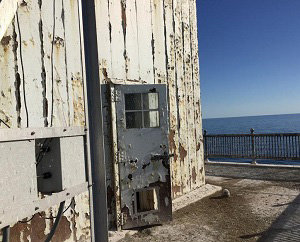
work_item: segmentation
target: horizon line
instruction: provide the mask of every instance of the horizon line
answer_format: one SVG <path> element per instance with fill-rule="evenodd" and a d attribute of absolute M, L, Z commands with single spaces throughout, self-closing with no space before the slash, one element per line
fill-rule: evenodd
<path fill-rule="evenodd" d="M 231 118 L 237 118 L 252 117 L 268 116 L 288 115 L 293 115 L 300 114 L 300 113 L 285 113 L 281 114 L 269 114 L 259 115 L 255 115 L 239 116 L 235 116 L 221 117 L 205 118 L 203 118 L 203 120 L 210 119 L 216 119 Z"/>

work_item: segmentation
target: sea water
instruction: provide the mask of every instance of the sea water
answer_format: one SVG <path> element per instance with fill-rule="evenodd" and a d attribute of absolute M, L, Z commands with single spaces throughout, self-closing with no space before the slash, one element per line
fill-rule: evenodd
<path fill-rule="evenodd" d="M 208 134 L 249 134 L 252 127 L 255 131 L 255 133 L 265 133 L 263 134 L 272 133 L 300 133 L 300 114 L 286 114 L 282 115 L 277 115 L 255 116 L 243 117 L 225 118 L 203 119 L 203 129 L 207 131 Z M 300 161 L 283 161 L 263 160 L 259 160 L 256 162 L 266 164 L 272 163 L 275 164 L 287 164 L 300 165 Z M 213 158 L 209 159 L 212 161 L 250 162 L 250 160 L 243 159 Z"/>

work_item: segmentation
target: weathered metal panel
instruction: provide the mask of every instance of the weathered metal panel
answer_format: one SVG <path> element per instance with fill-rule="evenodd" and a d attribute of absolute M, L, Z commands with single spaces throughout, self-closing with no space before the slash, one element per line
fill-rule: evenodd
<path fill-rule="evenodd" d="M 15 26 L 11 24 L 8 29 L 4 36 L 0 42 L 0 63 L 1 67 L 0 76 L 0 119 L 4 122 L 10 127 L 14 128 L 18 127 L 17 122 L 17 117 L 20 111 L 20 98 L 18 90 L 20 89 L 20 80 L 15 78 L 16 75 L 15 70 L 16 69 L 11 67 L 14 66 L 16 55 L 16 43 L 15 39 L 16 37 L 15 30 Z M 0 123 L 0 128 L 7 128 L 1 121 Z M 7 81 L 1 81 L 5 79 Z"/>
<path fill-rule="evenodd" d="M 14 209 L 21 204 L 27 203 L 37 199 L 37 182 L 35 168 L 35 147 L 33 142 L 23 141 L 17 142 L 8 142 L 0 144 L 1 167 L 0 190 L 0 212 L 1 216 L 3 213 Z"/>
<path fill-rule="evenodd" d="M 179 155 L 179 147 L 178 124 L 178 119 L 177 96 L 176 69 L 175 48 L 174 29 L 173 23 L 174 19 L 173 10 L 173 0 L 164 0 L 165 22 L 165 35 L 166 39 L 167 75 L 167 79 L 169 95 L 169 116 L 170 122 L 169 141 L 170 153 L 175 155 L 171 159 L 172 192 L 172 196 L 175 197 L 181 194 L 181 173 Z"/>
<path fill-rule="evenodd" d="M 118 231 L 121 229 L 120 219 L 121 210 L 120 185 L 119 168 L 118 159 L 119 155 L 118 151 L 117 134 L 118 133 L 117 128 L 116 103 L 119 99 L 120 98 L 116 89 L 114 85 L 110 84 L 109 87 L 108 91 L 109 95 L 110 111 L 110 115 L 107 115 L 110 117 L 111 125 L 111 146 L 112 163 L 113 177 L 112 175 L 113 195 L 115 204 L 115 212 L 114 216 L 115 220 L 115 224 Z"/>
<path fill-rule="evenodd" d="M 52 118 L 52 111 L 54 107 L 53 104 L 53 98 L 52 94 L 54 78 L 54 73 L 55 69 L 54 68 L 53 55 L 54 47 L 52 44 L 53 40 L 54 24 L 55 21 L 53 17 L 54 14 L 53 3 L 52 1 L 44 1 L 46 0 L 40 2 L 39 9 L 40 7 L 39 27 L 39 31 L 41 46 L 41 56 L 40 56 L 42 64 L 41 77 L 43 85 L 43 107 L 44 111 L 43 115 L 44 119 L 44 126 L 51 126 Z"/>
<path fill-rule="evenodd" d="M 140 63 L 139 56 L 139 43 L 138 34 L 137 19 L 136 4 L 136 0 L 132 0 L 130 1 L 126 1 L 126 10 L 122 9 L 122 20 L 124 31 L 123 29 L 125 36 L 125 55 L 126 67 L 127 79 L 130 80 L 134 81 L 138 81 L 140 76 L 140 72 L 139 67 Z"/>
<path fill-rule="evenodd" d="M 19 6 L 16 16 L 17 37 L 18 45 L 18 74 L 20 77 L 22 87 L 20 93 L 22 97 L 21 101 L 22 113 L 21 127 L 41 127 L 44 125 L 43 116 L 43 106 L 39 104 L 43 103 L 42 89 L 41 74 L 42 65 L 40 55 L 41 46 L 38 28 L 39 10 L 38 2 L 33 0 L 28 0 Z M 35 93 L 35 95 L 30 95 L 30 93 Z"/>
<path fill-rule="evenodd" d="M 163 1 L 159 0 L 151 0 L 152 16 L 152 44 L 153 52 L 154 74 L 154 78 L 155 78 L 154 82 L 158 84 L 161 83 L 166 83 L 166 52 L 165 47 L 166 43 L 165 36 L 165 32 L 164 9 L 164 5 Z"/>
<path fill-rule="evenodd" d="M 188 137 L 188 143 L 189 169 L 188 174 L 189 172 L 189 181 L 191 189 L 195 189 L 197 186 L 196 178 L 197 174 L 196 149 L 196 144 L 194 132 L 195 132 L 194 106 L 194 87 L 192 71 L 191 54 L 192 51 L 191 46 L 190 15 L 190 11 L 189 0 L 183 0 L 182 4 L 183 24 L 184 48 L 184 68 L 186 88 L 186 93 L 187 123 L 189 136 Z"/>
<path fill-rule="evenodd" d="M 181 166 L 182 182 L 181 186 L 182 188 L 182 192 L 185 193 L 190 190 L 189 183 L 189 170 L 188 147 L 188 134 L 187 125 L 186 102 L 186 83 L 184 77 L 184 45 L 183 41 L 184 35 L 183 37 L 182 14 L 182 0 L 174 0 L 175 37 L 176 56 L 177 88 L 178 107 L 179 125 L 179 143 L 180 141 L 179 150 Z"/>
<path fill-rule="evenodd" d="M 111 52 L 111 37 L 112 39 L 111 32 L 111 25 L 109 17 L 109 1 L 107 0 L 96 0 L 95 3 L 96 10 L 97 26 L 97 33 L 98 49 L 98 53 L 100 73 L 100 80 L 101 84 L 102 84 L 106 83 L 108 78 L 112 78 L 112 72 L 111 61 L 112 57 Z"/>
<path fill-rule="evenodd" d="M 57 127 L 74 125 L 81 126 L 85 125 L 83 84 L 82 41 L 82 34 L 80 30 L 81 7 L 77 0 L 59 0 L 54 1 L 38 0 L 26 0 L 21 3 L 18 12 L 18 19 L 14 18 L 0 43 L 0 118 L 9 126 L 13 128 L 30 127 L 43 127 L 52 126 Z M 90 238 L 89 201 L 88 192 L 75 197 L 75 203 L 64 215 L 53 241 L 85 241 Z M 17 223 L 12 228 L 12 241 L 43 241 L 53 225 L 53 219 L 45 219 L 44 217 L 56 216 L 58 206 L 53 207 L 42 213 L 42 217 L 37 213 L 29 223 Z M 0 128 L 8 128 L 1 123 Z"/>
<path fill-rule="evenodd" d="M 84 137 L 79 136 L 77 137 L 69 137 L 52 139 L 50 149 L 44 157 L 42 161 L 41 160 L 37 161 L 37 174 L 39 178 L 38 181 L 38 187 L 40 192 L 49 193 L 54 192 L 60 192 L 68 188 L 74 187 L 81 184 L 86 182 L 85 157 L 85 152 Z M 36 153 L 38 154 L 41 147 L 44 142 L 44 138 L 36 141 Z M 46 179 L 42 179 L 43 175 L 48 172 L 52 174 L 50 178 Z"/>
<path fill-rule="evenodd" d="M 172 214 L 170 169 L 168 153 L 169 149 L 168 144 L 168 109 L 167 90 L 165 85 L 127 85 L 123 86 L 117 86 L 116 90 L 120 91 L 120 100 L 116 102 L 118 150 L 118 161 L 120 176 L 121 206 L 124 221 L 122 228 L 128 229 L 133 227 L 159 224 L 170 220 Z M 140 110 L 134 114 L 141 114 L 144 118 L 140 119 L 138 125 L 131 128 L 129 128 L 130 123 L 128 119 L 128 114 L 133 114 L 127 110 Z M 152 189 L 156 189 L 156 200 L 153 193 L 151 204 L 151 197 L 144 199 L 152 205 L 144 207 L 144 203 L 137 193 Z M 147 113 L 150 115 L 149 109 L 156 110 L 159 118 L 154 118 L 157 122 L 150 123 L 154 126 L 147 126 Z M 132 103 L 133 99 L 128 100 L 132 95 L 141 97 L 139 105 L 128 107 L 128 103 Z M 148 98 L 150 94 L 154 94 L 149 97 L 155 97 L 152 99 Z M 149 104 L 147 108 L 147 101 Z"/>
<path fill-rule="evenodd" d="M 152 28 L 151 5 L 151 1 L 147 0 L 136 0 L 137 12 L 137 28 L 138 36 L 139 44 L 138 42 L 139 53 L 140 79 L 145 82 L 150 84 L 154 83 L 153 62 L 153 49 L 152 32 L 150 31 Z"/>
<path fill-rule="evenodd" d="M 204 180 L 202 137 L 199 72 L 196 12 L 196 0 L 167 0 L 163 1 L 129 0 L 111 1 L 97 0 L 99 58 L 101 74 L 101 83 L 125 84 L 154 83 L 167 83 L 169 91 L 170 115 L 170 153 L 174 154 L 171 165 L 173 197 L 177 197 L 203 184 Z M 106 149 L 110 152 L 115 141 L 109 129 L 107 138 L 111 140 Z M 108 185 L 108 197 L 115 193 L 111 191 L 113 184 L 112 176 L 108 174 L 107 181 L 111 181 Z M 112 198 L 110 212 L 116 204 Z M 107 171 L 112 171 L 112 166 Z M 113 156 L 109 162 L 113 162 Z"/>
<path fill-rule="evenodd" d="M 109 228 L 117 228 L 117 217 L 119 213 L 120 208 L 119 204 L 116 204 L 119 200 L 117 195 L 118 191 L 117 187 L 118 185 L 118 170 L 114 167 L 116 167 L 116 143 L 112 137 L 114 137 L 116 130 L 116 124 L 112 122 L 114 120 L 111 114 L 116 111 L 111 109 L 115 108 L 114 107 L 114 103 L 111 103 L 112 96 L 111 93 L 111 89 L 109 84 L 102 84 L 101 90 L 102 94 L 102 108 L 103 116 L 104 144 L 106 152 L 105 151 L 106 167 L 106 182 L 107 188 L 108 218 Z"/>
<path fill-rule="evenodd" d="M 52 71 L 53 71 L 51 78 L 52 78 L 53 97 L 51 101 L 53 102 L 53 106 L 52 115 L 53 122 L 50 122 L 51 125 L 60 126 L 69 126 L 69 120 L 68 89 L 68 82 L 66 74 L 67 74 L 66 57 L 66 44 L 64 28 L 64 15 L 63 0 L 60 1 L 55 1 L 53 8 L 53 13 L 54 23 L 52 35 L 52 42 L 53 46 L 51 59 L 53 67 Z"/>
<path fill-rule="evenodd" d="M 84 94 L 83 90 L 84 86 L 82 62 L 82 54 L 81 50 L 83 49 L 81 38 L 80 19 L 78 8 L 79 8 L 77 0 L 63 0 L 62 4 L 64 9 L 62 13 L 64 17 L 63 18 L 64 35 L 65 43 L 66 67 L 66 73 L 68 97 L 69 114 L 68 112 L 70 126 L 81 126 L 85 125 Z M 73 39 L 75 35 L 77 38 Z"/>
<path fill-rule="evenodd" d="M 196 13 L 196 0 L 167 0 L 163 1 L 131 0 L 96 0 L 99 63 L 101 83 L 152 83 L 167 82 L 169 89 L 170 117 L 170 152 L 175 154 L 172 163 L 172 176 L 173 196 L 177 197 L 204 183 L 204 175 L 199 72 Z M 81 36 L 79 25 L 80 4 L 75 0 L 45 1 L 30 0 L 22 2 L 19 12 L 20 34 L 16 18 L 9 27 L 0 45 L 0 117 L 11 127 L 27 127 L 27 108 L 30 127 L 58 126 L 71 125 L 84 125 L 83 85 L 81 55 Z M 81 235 L 89 230 L 88 209 L 88 197 L 83 195 L 76 198 L 78 210 L 72 215 L 66 214 L 64 235 L 56 239 L 60 241 L 85 240 Z M 19 237 L 27 238 L 38 222 L 43 233 L 50 232 L 51 220 L 42 221 L 38 216 L 32 220 L 33 225 L 16 225 L 20 231 Z M 107 166 L 109 184 L 110 188 L 109 192 L 114 195 L 112 166 Z M 106 145 L 110 152 L 113 139 L 108 130 L 107 136 L 112 142 Z M 46 215 L 55 215 L 56 209 L 46 211 Z M 112 194 L 112 196 L 110 210 L 115 205 Z M 7 128 L 2 123 L 0 128 Z M 110 156 L 111 163 L 114 157 Z"/>
<path fill-rule="evenodd" d="M 112 68 L 112 72 L 113 78 L 117 79 L 126 80 L 126 70 L 125 72 L 126 64 L 126 59 L 125 61 L 126 54 L 124 46 L 125 46 L 124 40 L 125 36 L 125 31 L 126 18 L 124 17 L 125 13 L 125 1 L 115 0 L 109 0 L 109 12 L 111 43 L 111 50 Z"/>
<path fill-rule="evenodd" d="M 193 73 L 194 99 L 194 112 L 195 138 L 197 166 L 198 170 L 196 170 L 196 180 L 198 186 L 205 184 L 204 158 L 203 136 L 202 131 L 202 113 L 201 108 L 200 85 L 199 61 L 198 44 L 197 20 L 196 12 L 197 14 L 196 4 L 196 0 L 190 0 L 190 23 L 191 27 L 190 31 L 191 37 L 191 47 L 192 65 Z"/>

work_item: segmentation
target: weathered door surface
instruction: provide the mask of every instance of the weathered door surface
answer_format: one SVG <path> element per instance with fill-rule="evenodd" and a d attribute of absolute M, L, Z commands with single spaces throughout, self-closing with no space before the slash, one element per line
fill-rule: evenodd
<path fill-rule="evenodd" d="M 168 138 L 168 114 L 167 91 L 166 86 L 162 84 L 156 84 L 152 85 L 121 85 L 116 87 L 116 95 L 119 99 L 116 103 L 118 143 L 120 182 L 122 223 L 122 228 L 125 229 L 142 226 L 160 224 L 170 220 L 172 215 L 172 209 L 171 192 Z"/>

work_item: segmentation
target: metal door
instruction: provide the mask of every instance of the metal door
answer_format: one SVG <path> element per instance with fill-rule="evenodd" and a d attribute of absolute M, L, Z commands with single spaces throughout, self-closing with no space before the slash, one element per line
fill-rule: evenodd
<path fill-rule="evenodd" d="M 171 190 L 168 137 L 168 114 L 167 91 L 166 85 L 160 84 L 152 85 L 124 85 L 116 86 L 115 90 L 118 101 L 116 102 L 117 122 L 118 153 L 120 181 L 122 229 L 125 229 L 142 226 L 159 224 L 171 220 L 172 210 Z"/>

